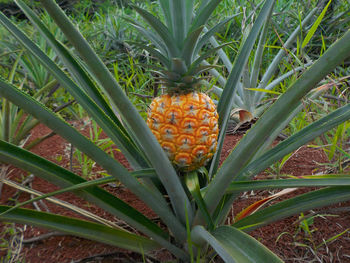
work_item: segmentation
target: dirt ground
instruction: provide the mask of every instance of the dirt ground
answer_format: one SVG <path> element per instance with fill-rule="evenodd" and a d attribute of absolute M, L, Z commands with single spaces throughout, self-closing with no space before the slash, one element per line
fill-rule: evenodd
<path fill-rule="evenodd" d="M 311 235 L 307 234 L 302 228 L 303 224 L 299 219 L 300 214 L 261 228 L 252 232 L 251 235 L 269 248 L 286 262 L 350 262 L 350 202 L 336 204 L 331 207 L 326 207 L 316 211 L 305 212 L 304 216 L 308 218 Z M 18 237 L 23 237 L 22 248 L 15 243 L 9 248 L 0 248 L 0 257 L 6 255 L 9 249 L 19 252 L 18 262 L 36 263 L 55 262 L 142 262 L 142 258 L 136 254 L 103 244 L 84 239 L 53 232 L 47 230 L 29 226 L 17 225 Z M 322 163 L 328 163 L 327 157 L 321 149 L 309 148 L 305 146 L 299 149 L 286 163 L 281 171 L 282 174 L 291 174 L 297 176 L 314 174 L 324 171 L 325 167 Z M 55 135 L 34 148 L 33 152 L 59 164 L 69 169 L 69 154 L 70 146 L 60 137 Z M 109 184 L 102 187 L 121 198 L 153 220 L 158 220 L 157 216 L 139 199 L 120 184 Z M 109 220 L 119 223 L 118 219 L 95 206 L 90 204 L 70 193 L 55 196 Z M 274 193 L 266 190 L 245 193 L 233 204 L 231 216 L 235 215 L 252 203 Z M 15 189 L 5 185 L 3 191 L 0 202 L 2 204 L 11 204 L 11 198 L 16 197 L 18 201 L 24 201 L 31 197 L 23 192 L 17 198 Z M 30 184 L 34 189 L 47 193 L 58 189 L 57 187 L 37 177 Z M 227 135 L 221 157 L 223 161 L 241 137 L 241 135 Z M 84 217 L 69 210 L 45 201 L 43 202 L 50 212 L 80 218 Z M 50 130 L 43 125 L 39 125 L 32 134 L 31 139 L 47 134 Z M 22 171 L 12 167 L 9 178 L 20 181 L 26 174 Z M 170 254 L 164 251 L 156 251 L 154 257 L 163 262 L 172 259 Z M 128 163 L 120 152 L 115 151 L 115 157 L 128 169 Z M 0 223 L 0 229 L 4 238 L 10 238 L 10 235 L 3 234 L 12 225 Z M 283 198 L 287 198 L 308 191 L 307 189 L 301 189 Z M 271 175 L 268 170 L 258 177 L 265 178 Z M 340 233 L 344 233 L 332 241 L 328 240 Z M 99 167 L 94 167 L 93 171 L 97 174 Z M 42 210 L 46 207 L 38 203 Z M 27 208 L 34 208 L 30 204 Z M 216 263 L 221 261 L 213 259 Z"/>

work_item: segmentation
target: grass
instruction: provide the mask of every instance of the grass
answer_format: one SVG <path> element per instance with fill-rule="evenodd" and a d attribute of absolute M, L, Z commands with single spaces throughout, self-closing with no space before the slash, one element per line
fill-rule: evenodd
<path fill-rule="evenodd" d="M 17 263 L 26 262 L 20 254 L 22 249 L 23 243 L 23 232 L 25 231 L 26 227 L 26 226 L 22 227 L 22 228 L 17 226 L 16 227 L 14 223 L 5 223 L 2 229 L 2 232 L 0 236 L 0 252 L 5 250 L 5 255 L 1 257 L 0 258 L 0 262 L 15 263 L 19 262 Z"/>

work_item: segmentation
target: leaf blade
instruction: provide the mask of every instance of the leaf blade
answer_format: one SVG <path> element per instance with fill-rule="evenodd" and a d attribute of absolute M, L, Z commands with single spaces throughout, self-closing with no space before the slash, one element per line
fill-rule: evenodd
<path fill-rule="evenodd" d="M 81 34 L 72 23 L 66 15 L 53 0 L 41 0 L 41 3 L 60 28 L 79 54 L 83 59 L 91 72 L 93 72 L 97 80 L 110 96 L 117 108 L 127 128 L 129 128 L 135 142 L 147 157 L 157 173 L 169 196 L 172 205 L 176 214 L 184 226 L 186 219 L 185 211 L 187 211 L 191 222 L 193 217 L 193 212 L 183 187 L 175 170 L 164 151 L 140 114 L 125 94 L 123 90 L 116 81 L 104 64 Z M 183 233 L 175 231 L 174 234 Z M 185 232 L 183 237 L 186 238 Z"/>
<path fill-rule="evenodd" d="M 254 263 L 262 262 L 270 263 L 284 262 L 259 242 L 252 237 L 246 234 L 242 231 L 236 228 L 228 226 L 221 226 L 216 229 L 211 233 L 207 232 L 202 226 L 196 226 L 192 232 L 195 240 L 205 241 L 205 242 L 209 243 L 222 258 L 225 262 L 250 263 Z"/>
<path fill-rule="evenodd" d="M 350 51 L 350 30 L 328 49 L 320 59 L 316 62 L 295 82 L 292 85 L 263 115 L 255 124 L 234 149 L 224 162 L 209 187 L 211 193 L 207 192 L 205 199 L 208 205 L 209 210 L 214 211 L 216 205 L 219 201 L 217 196 L 222 194 L 230 181 L 237 179 L 238 173 L 232 175 L 231 171 L 238 171 L 248 164 L 250 159 L 254 157 L 254 153 L 268 140 L 270 135 L 299 104 L 301 99 L 325 76 L 330 72 L 348 56 Z"/>
<path fill-rule="evenodd" d="M 125 231 L 86 221 L 52 214 L 25 209 L 20 208 L 0 216 L 0 221 L 8 221 L 33 225 L 56 230 L 69 234 L 116 246 L 140 253 L 145 252 L 147 253 L 160 247 L 157 243 L 151 240 Z M 0 212 L 3 213 L 9 208 L 5 206 L 0 206 Z"/>
<path fill-rule="evenodd" d="M 128 187 L 133 192 L 148 204 L 163 220 L 169 224 L 169 229 L 174 227 L 178 230 L 177 234 L 186 236 L 184 227 L 179 221 L 175 219 L 173 214 L 170 210 L 163 196 L 156 192 L 152 192 L 138 181 L 135 177 L 131 176 L 129 172 L 123 166 L 77 131 L 44 107 L 38 102 L 14 87 L 0 80 L 0 94 L 12 101 L 13 104 L 19 105 L 26 111 L 34 116 L 43 123 L 55 131 L 63 137 L 74 144 L 79 149 L 92 159 L 98 163 L 110 174 L 114 176 Z"/>

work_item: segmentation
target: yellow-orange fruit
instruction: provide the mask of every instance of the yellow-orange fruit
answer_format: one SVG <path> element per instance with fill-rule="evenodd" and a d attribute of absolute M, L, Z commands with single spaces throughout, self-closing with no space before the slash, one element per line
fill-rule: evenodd
<path fill-rule="evenodd" d="M 216 150 L 218 133 L 218 116 L 215 105 L 208 95 L 203 93 L 195 92 L 178 95 L 170 95 L 166 94 L 155 98 L 150 105 L 148 113 L 147 123 L 155 136 L 173 164 L 184 171 L 191 171 L 205 165 L 212 157 Z"/>

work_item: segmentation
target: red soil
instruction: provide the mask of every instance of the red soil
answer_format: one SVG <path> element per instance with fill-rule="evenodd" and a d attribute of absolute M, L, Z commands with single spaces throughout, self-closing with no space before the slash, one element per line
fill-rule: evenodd
<path fill-rule="evenodd" d="M 350 228 L 349 202 L 321 209 L 320 216 L 316 216 L 309 228 L 313 231 L 311 237 L 298 228 L 299 226 L 298 216 L 291 217 L 253 231 L 251 235 L 264 244 L 286 262 L 309 262 L 313 260 L 319 260 L 316 262 L 350 262 L 350 231 L 345 231 Z M 50 231 L 30 226 L 17 225 L 23 232 L 24 242 L 18 257 L 28 263 L 59 262 L 142 262 L 142 258 L 138 255 L 121 249 L 84 239 L 70 236 L 59 236 L 55 235 L 38 241 L 28 242 L 30 238 L 37 237 Z M 303 147 L 291 157 L 284 166 L 281 173 L 292 174 L 297 176 L 314 174 L 325 168 L 320 163 L 327 163 L 327 158 L 321 149 Z M 69 169 L 69 159 L 67 153 L 71 147 L 60 137 L 55 135 L 34 148 L 33 152 Z M 121 185 L 104 185 L 105 189 L 121 198 L 150 218 L 156 219 L 156 215 L 141 201 Z M 62 200 L 83 208 L 106 219 L 116 222 L 118 219 L 99 208 L 69 193 L 55 196 Z M 272 194 L 267 191 L 256 191 L 251 193 L 245 193 L 234 203 L 232 213 L 236 214 L 252 203 Z M 32 188 L 45 193 L 57 190 L 57 187 L 37 177 L 32 182 Z M 225 140 L 224 147 L 222 153 L 222 159 L 226 158 L 241 136 L 235 135 L 228 135 Z M 83 218 L 81 215 L 46 201 L 44 202 L 52 213 Z M 0 201 L 1 204 L 7 204 L 10 197 L 14 196 L 16 190 L 5 185 Z M 51 130 L 40 124 L 32 133 L 32 139 L 44 135 Z M 19 180 L 26 174 L 18 169 L 13 168 L 9 176 L 14 180 Z M 157 251 L 154 256 L 161 261 L 172 258 L 165 251 Z M 121 153 L 115 151 L 115 157 L 127 168 L 128 163 Z M 335 241 L 321 245 L 324 241 L 344 231 L 346 232 Z M 3 234 L 8 224 L 0 223 L 0 228 L 5 239 L 11 236 Z M 0 258 L 7 254 L 9 249 L 15 251 L 15 247 L 0 250 Z M 31 196 L 23 193 L 19 196 L 18 201 L 27 200 Z M 301 189 L 287 196 L 287 198 L 306 191 Z M 313 244 L 317 245 L 321 244 L 317 251 L 313 249 Z M 94 167 L 93 172 L 99 171 L 99 167 Z M 268 172 L 263 172 L 263 177 L 268 176 Z M 30 204 L 27 208 L 34 208 Z M 311 211 L 304 214 L 310 215 Z"/>

